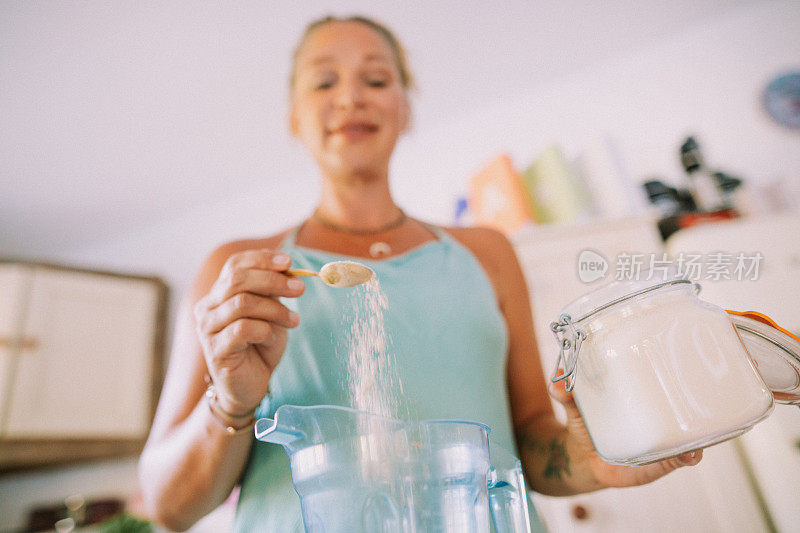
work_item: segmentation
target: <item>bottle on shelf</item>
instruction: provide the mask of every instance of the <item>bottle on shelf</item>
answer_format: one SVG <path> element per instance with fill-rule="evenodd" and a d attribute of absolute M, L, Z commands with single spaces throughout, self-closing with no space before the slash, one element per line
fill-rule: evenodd
<path fill-rule="evenodd" d="M 715 176 L 705 166 L 699 145 L 693 137 L 688 137 L 680 149 L 681 162 L 689 178 L 692 195 L 699 210 L 705 212 L 715 212 L 726 208 L 726 200 Z"/>

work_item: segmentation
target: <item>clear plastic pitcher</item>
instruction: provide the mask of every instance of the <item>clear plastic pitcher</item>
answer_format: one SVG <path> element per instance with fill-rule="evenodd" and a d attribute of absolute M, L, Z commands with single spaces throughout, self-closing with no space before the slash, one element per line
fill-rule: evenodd
<path fill-rule="evenodd" d="M 305 527 L 307 532 L 459 532 L 530 532 L 525 487 L 519 460 L 494 445 L 490 456 L 487 426 L 473 422 L 450 420 L 411 422 L 385 418 L 343 407 L 333 406 L 303 407 L 284 405 L 277 410 L 274 419 L 264 418 L 257 421 L 254 432 L 259 440 L 282 445 L 289 456 L 294 486 L 300 498 Z"/>

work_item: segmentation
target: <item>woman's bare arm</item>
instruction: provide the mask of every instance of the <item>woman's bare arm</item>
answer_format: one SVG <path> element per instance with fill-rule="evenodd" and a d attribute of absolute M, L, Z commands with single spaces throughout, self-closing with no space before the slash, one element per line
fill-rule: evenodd
<path fill-rule="evenodd" d="M 168 370 L 152 429 L 139 463 L 139 475 L 145 504 L 153 519 L 173 530 L 185 530 L 225 500 L 241 475 L 253 438 L 252 431 L 229 435 L 224 426 L 240 427 L 243 419 L 228 417 L 218 411 L 213 415 L 204 396 L 206 374 L 213 375 L 223 411 L 233 414 L 249 412 L 265 394 L 270 373 L 285 348 L 285 328 L 294 326 L 286 310 L 270 295 L 297 296 L 303 291 L 286 287 L 287 277 L 276 273 L 289 265 L 276 266 L 269 264 L 274 252 L 267 250 L 244 252 L 254 244 L 243 242 L 222 246 L 209 257 L 179 309 Z M 256 380 L 241 377 L 243 373 L 260 374 Z M 277 241 L 260 241 L 260 245 L 277 245 Z M 231 264 L 244 255 L 237 266 Z"/>

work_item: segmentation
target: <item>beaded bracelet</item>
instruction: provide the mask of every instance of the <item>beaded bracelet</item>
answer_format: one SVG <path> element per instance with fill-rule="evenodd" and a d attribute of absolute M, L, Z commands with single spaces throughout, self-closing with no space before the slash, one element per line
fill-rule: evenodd
<path fill-rule="evenodd" d="M 209 409 L 216 421 L 231 435 L 242 433 L 252 428 L 255 424 L 256 420 L 254 416 L 257 406 L 247 413 L 240 415 L 230 413 L 223 409 L 219 404 L 216 389 L 210 376 L 206 375 L 205 379 L 208 385 L 205 392 L 205 396 L 208 401 Z M 219 416 L 218 412 L 230 419 L 234 419 L 249 418 L 249 423 L 240 429 L 229 425 Z"/>
<path fill-rule="evenodd" d="M 234 435 L 250 431 L 256 425 L 256 418 L 250 414 L 251 420 L 246 426 L 239 428 L 234 427 L 226 424 L 215 410 L 214 406 L 209 397 L 208 406 L 213 418 L 230 435 Z"/>

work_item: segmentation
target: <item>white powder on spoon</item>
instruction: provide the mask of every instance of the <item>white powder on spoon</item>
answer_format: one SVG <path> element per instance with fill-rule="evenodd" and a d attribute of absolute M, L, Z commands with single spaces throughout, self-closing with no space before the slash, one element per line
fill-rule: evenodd
<path fill-rule="evenodd" d="M 369 281 L 375 277 L 374 272 L 368 267 L 359 263 L 350 261 L 336 261 L 325 264 L 322 268 L 319 273 L 320 278 L 327 284 L 339 288 L 349 288 L 357 286 Z"/>

